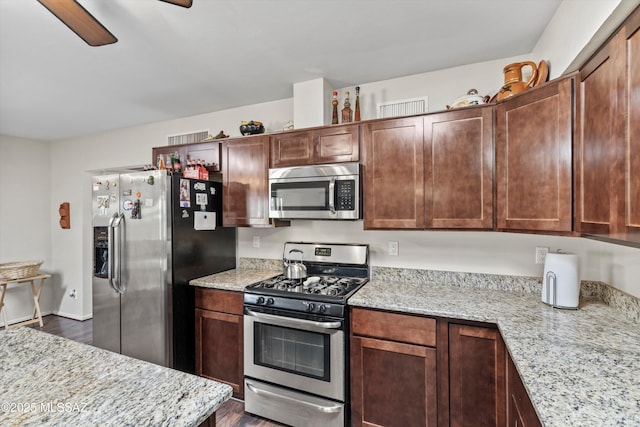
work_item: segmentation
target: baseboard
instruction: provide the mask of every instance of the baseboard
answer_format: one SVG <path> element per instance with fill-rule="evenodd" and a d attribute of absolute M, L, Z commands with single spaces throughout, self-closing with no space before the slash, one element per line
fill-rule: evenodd
<path fill-rule="evenodd" d="M 56 312 L 55 312 L 49 314 L 54 314 L 58 316 L 64 317 L 75 320 L 83 321 L 87 320 L 92 319 L 92 314 L 91 314 L 80 316 L 74 314 L 58 311 Z"/>
<path fill-rule="evenodd" d="M 7 322 L 10 325 L 17 323 L 30 320 L 33 318 L 29 316 L 23 316 L 16 318 L 8 319 Z M 40 313 L 43 317 L 53 313 L 50 311 L 44 311 Z M 0 321 L 0 326 L 4 326 L 4 322 Z"/>

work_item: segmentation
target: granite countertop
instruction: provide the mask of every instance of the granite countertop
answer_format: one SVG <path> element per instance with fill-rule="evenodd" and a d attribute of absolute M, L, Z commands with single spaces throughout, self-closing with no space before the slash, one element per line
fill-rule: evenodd
<path fill-rule="evenodd" d="M 277 275 L 282 274 L 282 270 L 243 269 L 235 269 L 195 279 L 191 280 L 189 284 L 194 286 L 225 290 L 238 291 L 242 292 L 246 286 L 272 277 Z"/>
<path fill-rule="evenodd" d="M 69 340 L 30 328 L 22 327 L 0 332 L 0 360 L 2 364 L 0 371 L 0 425 L 9 426 L 77 425 L 82 426 L 98 425 L 105 426 L 197 426 L 213 414 L 233 394 L 230 386 Z"/>
<path fill-rule="evenodd" d="M 578 310 L 555 309 L 542 303 L 538 294 L 390 281 L 373 279 L 349 299 L 349 305 L 428 315 L 495 323 L 499 329 L 542 423 L 545 427 L 592 426 L 640 426 L 640 336 L 638 325 L 616 309 L 601 302 L 583 299 Z"/>

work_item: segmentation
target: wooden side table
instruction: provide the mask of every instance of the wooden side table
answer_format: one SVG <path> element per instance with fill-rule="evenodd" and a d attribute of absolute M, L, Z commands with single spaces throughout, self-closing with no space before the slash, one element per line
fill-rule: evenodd
<path fill-rule="evenodd" d="M 0 286 L 2 287 L 2 291 L 0 295 L 0 311 L 2 311 L 5 329 L 16 327 L 23 325 L 32 324 L 38 322 L 41 328 L 43 324 L 39 301 L 45 280 L 46 279 L 52 276 L 48 274 L 40 274 L 35 276 L 19 279 L 8 279 L 0 278 Z M 34 312 L 32 316 L 32 319 L 17 323 L 10 326 L 8 325 L 4 303 L 4 299 L 8 283 L 15 283 L 19 284 L 26 283 L 30 283 L 34 302 Z M 39 279 L 39 286 L 36 287 L 36 283 Z"/>

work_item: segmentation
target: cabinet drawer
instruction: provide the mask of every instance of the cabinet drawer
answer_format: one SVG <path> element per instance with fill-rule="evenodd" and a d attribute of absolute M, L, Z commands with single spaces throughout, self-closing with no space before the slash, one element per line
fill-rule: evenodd
<path fill-rule="evenodd" d="M 227 291 L 201 288 L 196 288 L 195 297 L 195 304 L 196 308 L 238 315 L 243 315 L 243 296 L 242 292 Z"/>
<path fill-rule="evenodd" d="M 351 314 L 352 334 L 379 338 L 402 342 L 434 347 L 436 346 L 436 319 L 419 316 L 393 313 L 364 309 L 353 308 Z"/>

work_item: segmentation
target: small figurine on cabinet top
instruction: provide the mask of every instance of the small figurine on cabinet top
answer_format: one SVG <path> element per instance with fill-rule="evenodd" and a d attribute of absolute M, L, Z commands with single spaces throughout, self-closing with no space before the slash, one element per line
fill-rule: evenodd
<path fill-rule="evenodd" d="M 346 91 L 345 94 L 344 108 L 342 110 L 342 123 L 347 123 L 352 122 L 352 111 L 350 107 L 349 92 L 350 91 Z"/>
<path fill-rule="evenodd" d="M 338 111 L 337 107 L 339 102 L 337 98 L 337 91 L 333 91 L 332 102 L 331 100 L 332 108 L 332 123 L 330 124 L 338 124 Z"/>
<path fill-rule="evenodd" d="M 355 91 L 356 89 L 355 113 L 354 111 L 354 121 L 357 122 L 361 120 L 360 105 L 359 98 L 359 94 L 360 90 L 359 86 L 356 86 Z"/>

